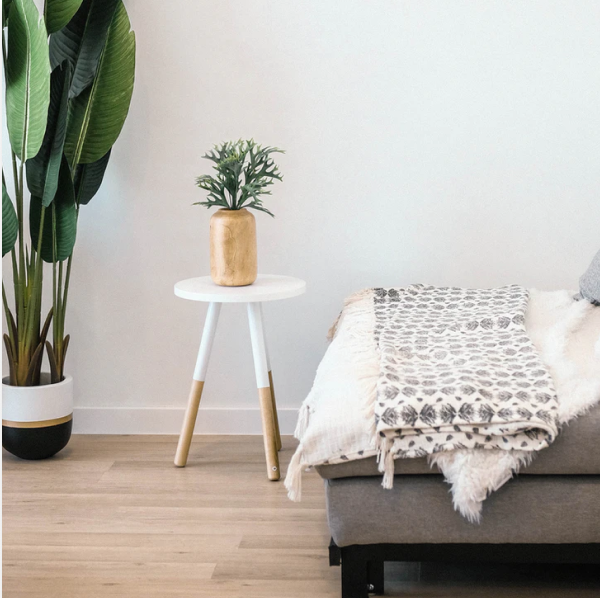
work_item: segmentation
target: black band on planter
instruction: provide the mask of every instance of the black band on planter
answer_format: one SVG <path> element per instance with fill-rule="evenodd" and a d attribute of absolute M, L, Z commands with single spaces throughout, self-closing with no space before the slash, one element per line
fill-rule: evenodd
<path fill-rule="evenodd" d="M 16 424 L 20 426 L 24 424 L 40 424 L 44 422 L 7 422 L 3 420 L 2 433 L 2 445 L 5 450 L 22 459 L 35 460 L 48 458 L 56 454 L 68 444 L 72 430 L 72 415 L 68 415 L 69 420 L 40 427 L 16 427 L 9 424 Z M 56 420 L 47 420 L 51 422 L 59 421 L 66 418 L 60 418 Z"/>

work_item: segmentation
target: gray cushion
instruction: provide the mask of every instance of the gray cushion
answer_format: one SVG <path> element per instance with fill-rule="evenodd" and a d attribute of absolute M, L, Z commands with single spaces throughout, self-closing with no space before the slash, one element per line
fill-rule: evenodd
<path fill-rule="evenodd" d="M 591 264 L 585 274 L 580 279 L 580 292 L 581 296 L 595 304 L 600 306 L 600 251 L 598 251 L 593 259 Z"/>
<path fill-rule="evenodd" d="M 600 406 L 596 406 L 589 413 L 576 419 L 566 426 L 551 446 L 541 451 L 530 465 L 522 469 L 521 475 L 600 475 L 600 448 L 598 444 L 598 436 L 600 432 Z M 357 476 L 382 476 L 378 470 L 375 457 L 360 460 L 331 465 L 316 466 L 318 472 L 324 479 L 332 479 Z M 402 475 L 440 474 L 439 469 L 428 466 L 426 458 L 418 459 L 398 459 L 395 463 L 395 474 Z"/>
<path fill-rule="evenodd" d="M 522 476 L 505 485 L 486 499 L 483 505 L 483 516 L 481 524 L 470 524 L 453 508 L 448 485 L 438 476 L 414 475 L 397 479 L 392 490 L 384 490 L 376 478 L 348 478 L 325 481 L 329 525 L 332 536 L 338 546 L 380 543 L 589 543 L 600 542 L 600 476 Z"/>

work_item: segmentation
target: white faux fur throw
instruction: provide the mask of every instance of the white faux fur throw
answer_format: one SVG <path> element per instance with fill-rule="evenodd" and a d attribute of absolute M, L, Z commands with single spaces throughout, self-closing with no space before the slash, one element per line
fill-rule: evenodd
<path fill-rule="evenodd" d="M 335 336 L 318 370 L 314 385 L 301 410 L 297 431 L 300 444 L 289 466 L 286 484 L 291 499 L 299 501 L 301 472 L 304 467 L 369 457 L 378 454 L 378 442 L 373 430 L 373 400 L 379 374 L 379 362 L 373 346 L 359 346 L 356 342 L 373 323 L 366 321 L 355 300 L 345 307 L 337 324 Z M 600 400 L 600 310 L 586 301 L 575 302 L 568 291 L 546 292 L 532 290 L 526 314 L 525 326 L 543 361 L 551 374 L 558 397 L 559 422 L 563 424 L 583 413 Z M 439 467 L 452 487 L 454 506 L 471 521 L 479 521 L 482 502 L 489 493 L 501 486 L 531 458 L 531 453 L 517 450 L 479 449 L 458 449 L 450 452 L 438 452 L 430 456 L 430 461 Z"/>

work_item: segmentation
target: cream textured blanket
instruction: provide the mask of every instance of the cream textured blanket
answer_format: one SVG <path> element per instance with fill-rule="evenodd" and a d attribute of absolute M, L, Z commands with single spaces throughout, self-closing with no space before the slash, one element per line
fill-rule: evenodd
<path fill-rule="evenodd" d="M 568 292 L 545 293 L 532 290 L 525 318 L 525 326 L 538 351 L 524 333 L 523 318 L 528 294 L 517 286 L 495 291 L 440 290 L 418 286 L 401 291 L 393 289 L 365 292 L 349 300 L 336 327 L 335 337 L 319 368 L 312 391 L 301 409 L 297 434 L 301 442 L 289 468 L 286 483 L 292 500 L 300 497 L 300 475 L 303 467 L 380 455 L 387 487 L 393 479 L 393 458 L 429 454 L 452 485 L 455 507 L 471 520 L 479 519 L 482 502 L 488 493 L 503 485 L 540 447 L 548 443 L 556 433 L 556 419 L 563 423 L 600 400 L 600 311 L 586 302 L 573 302 Z M 412 308 L 389 306 L 390 300 L 401 305 L 400 295 L 414 298 L 417 306 L 429 303 L 421 300 L 426 293 L 432 305 L 459 306 L 445 294 L 469 304 L 467 310 L 460 308 L 465 319 L 441 316 L 432 322 L 409 322 L 422 316 L 406 316 Z M 459 344 L 452 337 L 480 329 L 479 340 Z M 384 317 L 380 318 L 364 306 L 379 300 Z M 412 372 L 381 359 L 382 352 L 397 362 L 402 361 Z M 466 316 L 475 306 L 482 310 L 475 319 Z M 375 342 L 364 342 L 367 335 L 375 330 Z M 517 340 L 506 336 L 513 325 Z M 444 377 L 431 378 L 441 366 Z M 404 337 L 413 339 L 409 344 L 393 340 Z M 404 323 L 403 334 L 397 334 L 401 319 Z M 431 343 L 445 335 L 447 342 Z M 511 449 L 497 448 L 509 443 Z M 504 348 L 509 354 L 498 355 Z"/>

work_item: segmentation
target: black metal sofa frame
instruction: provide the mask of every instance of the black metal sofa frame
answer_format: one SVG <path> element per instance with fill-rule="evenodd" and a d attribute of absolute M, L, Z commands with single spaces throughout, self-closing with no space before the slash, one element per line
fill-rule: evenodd
<path fill-rule="evenodd" d="M 339 548 L 332 539 L 329 548 L 329 560 L 331 566 L 341 566 L 342 598 L 367 598 L 370 593 L 380 595 L 384 593 L 384 562 L 398 561 L 405 562 L 462 562 L 477 563 L 558 563 L 581 564 L 600 564 L 600 543 L 586 544 L 388 544 L 354 545 Z"/>

